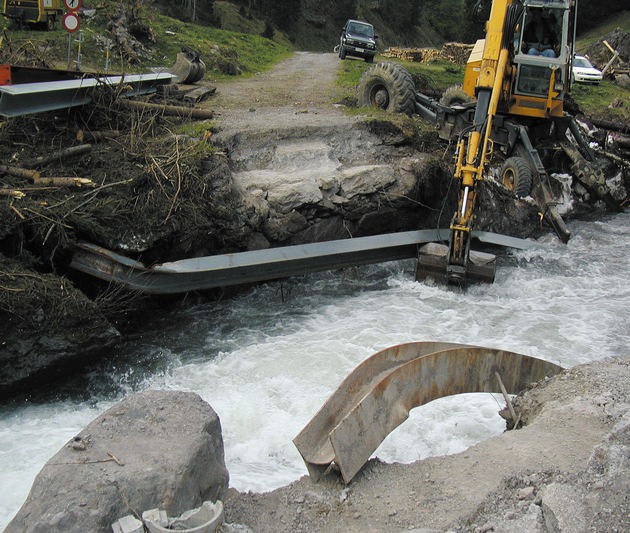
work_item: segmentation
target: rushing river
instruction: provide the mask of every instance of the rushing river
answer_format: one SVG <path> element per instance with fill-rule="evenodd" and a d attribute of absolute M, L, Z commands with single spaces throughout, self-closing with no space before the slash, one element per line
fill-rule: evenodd
<path fill-rule="evenodd" d="M 231 485 L 240 490 L 269 491 L 307 474 L 292 440 L 349 372 L 369 355 L 391 345 L 413 341 L 434 340 L 468 343 L 507 349 L 550 360 L 566 367 L 628 352 L 630 287 L 630 215 L 623 214 L 600 221 L 571 223 L 572 238 L 566 247 L 551 237 L 544 239 L 550 247 L 501 257 L 495 284 L 470 287 L 467 291 L 413 282 L 413 260 L 320 274 L 264 285 L 228 301 L 195 305 L 171 317 L 156 320 L 120 346 L 111 359 L 96 366 L 42 400 L 14 403 L 0 408 L 0 531 L 4 528 L 22 504 L 38 471 L 53 454 L 94 418 L 129 393 L 147 389 L 188 390 L 200 394 L 220 416 Z M 501 399 L 486 393 L 443 399 L 414 410 L 408 420 L 386 439 L 375 455 L 386 461 L 410 462 L 424 457 L 458 452 L 503 430 L 503 422 L 497 413 Z"/>

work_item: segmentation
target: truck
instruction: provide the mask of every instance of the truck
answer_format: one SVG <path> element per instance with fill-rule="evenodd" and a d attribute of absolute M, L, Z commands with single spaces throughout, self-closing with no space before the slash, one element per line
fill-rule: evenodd
<path fill-rule="evenodd" d="M 25 26 L 42 29 L 50 31 L 54 29 L 56 21 L 64 14 L 64 4 L 62 0 L 4 0 L 3 16 L 13 21 L 18 27 L 22 28 Z"/>
<path fill-rule="evenodd" d="M 519 197 L 531 196 L 537 204 L 541 214 L 564 243 L 570 239 L 570 233 L 557 209 L 548 176 L 553 172 L 571 173 L 581 185 L 613 211 L 621 211 L 620 205 L 609 190 L 600 164 L 573 117 L 565 112 L 565 102 L 570 92 L 577 9 L 577 0 L 493 0 L 485 27 L 485 38 L 477 41 L 468 59 L 461 88 L 446 91 L 439 101 L 416 90 L 411 74 L 398 63 L 378 63 L 365 72 L 358 86 L 359 104 L 420 117 L 434 124 L 441 137 L 456 144 L 454 177 L 459 185 L 457 209 L 450 222 L 448 248 L 437 253 L 435 247 L 419 257 L 417 279 L 423 279 L 426 275 L 450 284 L 465 285 L 471 276 L 470 246 L 476 210 L 484 206 L 477 206 L 477 185 L 491 174 L 498 175 L 501 183 Z M 537 21 L 556 35 L 533 42 L 531 27 Z M 484 276 L 482 271 L 480 279 L 493 279 L 493 275 Z"/>

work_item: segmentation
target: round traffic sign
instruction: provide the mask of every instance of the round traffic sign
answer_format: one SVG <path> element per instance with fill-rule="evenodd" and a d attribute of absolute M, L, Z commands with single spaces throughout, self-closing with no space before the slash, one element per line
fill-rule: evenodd
<path fill-rule="evenodd" d="M 81 8 L 82 4 L 82 0 L 64 0 L 65 7 L 70 11 L 75 11 Z"/>
<path fill-rule="evenodd" d="M 62 22 L 63 28 L 70 33 L 76 32 L 80 26 L 80 20 L 76 13 L 68 13 L 63 16 Z"/>

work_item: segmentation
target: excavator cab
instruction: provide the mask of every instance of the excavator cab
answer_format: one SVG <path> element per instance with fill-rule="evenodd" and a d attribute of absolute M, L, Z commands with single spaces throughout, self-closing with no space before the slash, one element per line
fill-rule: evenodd
<path fill-rule="evenodd" d="M 569 92 L 570 68 L 573 46 L 573 33 L 575 25 L 575 11 L 570 5 L 570 0 L 558 0 L 550 2 L 538 0 L 526 2 L 514 35 L 514 50 L 513 69 L 515 76 L 515 81 L 512 87 L 512 99 L 506 111 L 513 115 L 540 117 L 563 116 L 563 97 Z"/>
<path fill-rule="evenodd" d="M 511 17 L 507 17 L 505 31 L 510 33 L 511 39 L 510 59 L 506 74 L 504 91 L 496 111 L 518 116 L 544 118 L 563 116 L 563 99 L 570 89 L 570 66 L 573 55 L 576 10 L 574 0 L 526 0 L 522 2 L 514 2 Z M 467 65 L 462 89 L 471 96 L 477 98 L 476 89 L 485 47 L 486 39 L 477 41 Z"/>

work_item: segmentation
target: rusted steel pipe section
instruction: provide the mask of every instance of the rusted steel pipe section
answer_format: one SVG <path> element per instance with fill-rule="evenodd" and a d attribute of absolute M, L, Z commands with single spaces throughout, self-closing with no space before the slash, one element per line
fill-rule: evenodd
<path fill-rule="evenodd" d="M 495 373 L 499 374 L 508 394 L 516 394 L 536 382 L 561 371 L 562 367 L 540 359 L 507 351 L 461 344 L 426 342 L 418 342 L 390 347 L 369 357 L 352 372 L 293 441 L 303 458 L 312 479 L 317 481 L 333 461 L 340 469 L 344 483 L 349 483 L 389 433 L 407 419 L 411 409 L 442 397 L 471 392 L 502 392 Z"/>

